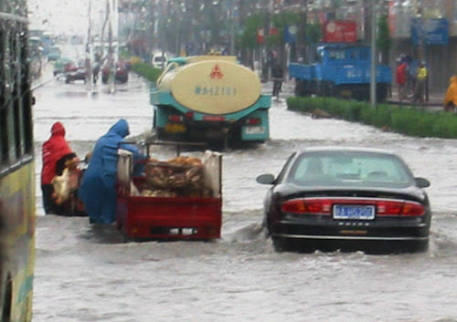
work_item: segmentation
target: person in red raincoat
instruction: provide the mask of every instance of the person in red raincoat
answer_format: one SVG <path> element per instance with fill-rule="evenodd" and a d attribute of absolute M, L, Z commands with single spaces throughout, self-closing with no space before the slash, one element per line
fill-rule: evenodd
<path fill-rule="evenodd" d="M 406 97 L 406 93 L 407 73 L 407 64 L 406 62 L 399 59 L 397 61 L 396 76 L 396 80 L 398 87 L 398 91 L 399 101 L 402 102 Z"/>
<path fill-rule="evenodd" d="M 44 209 L 46 214 L 64 214 L 64 206 L 56 204 L 53 196 L 54 190 L 52 183 L 52 179 L 57 175 L 61 175 L 65 167 L 65 161 L 77 158 L 76 154 L 74 153 L 65 139 L 65 129 L 62 123 L 56 121 L 51 128 L 51 137 L 42 144 L 42 164 L 43 162 L 41 177 L 41 185 Z"/>

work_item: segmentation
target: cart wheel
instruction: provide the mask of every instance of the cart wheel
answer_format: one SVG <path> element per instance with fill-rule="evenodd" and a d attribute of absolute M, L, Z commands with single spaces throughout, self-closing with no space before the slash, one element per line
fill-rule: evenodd
<path fill-rule="evenodd" d="M 131 239 L 124 233 L 122 233 L 122 241 L 123 243 L 127 243 L 131 241 Z"/>
<path fill-rule="evenodd" d="M 116 227 L 120 233 L 121 235 L 121 239 L 122 243 L 127 243 L 131 240 L 123 229 L 123 227 L 122 223 L 118 222 L 116 222 Z"/>

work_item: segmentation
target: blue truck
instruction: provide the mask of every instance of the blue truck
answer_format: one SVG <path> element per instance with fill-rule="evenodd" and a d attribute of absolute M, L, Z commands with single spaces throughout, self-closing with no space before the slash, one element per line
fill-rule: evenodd
<path fill-rule="evenodd" d="M 320 96 L 331 96 L 356 99 L 359 100 L 369 100 L 370 94 L 371 54 L 370 47 L 364 46 L 345 44 L 321 44 L 316 47 L 315 61 L 311 64 L 291 63 L 288 67 L 289 77 L 295 79 L 295 96 L 302 96 L 315 95 Z M 382 101 L 386 99 L 392 79 L 392 73 L 389 66 L 378 64 L 376 68 L 377 100 Z"/>

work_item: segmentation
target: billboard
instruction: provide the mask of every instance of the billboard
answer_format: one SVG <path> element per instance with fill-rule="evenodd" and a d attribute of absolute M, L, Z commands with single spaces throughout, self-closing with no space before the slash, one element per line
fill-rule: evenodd
<path fill-rule="evenodd" d="M 357 41 L 357 24 L 355 21 L 345 20 L 333 20 L 325 23 L 323 29 L 323 42 L 334 43 L 336 42 L 341 43 L 352 43 Z"/>

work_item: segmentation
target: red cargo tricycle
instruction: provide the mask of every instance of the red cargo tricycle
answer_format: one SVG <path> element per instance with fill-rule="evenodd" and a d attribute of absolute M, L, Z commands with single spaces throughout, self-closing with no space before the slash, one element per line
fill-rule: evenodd
<path fill-rule="evenodd" d="M 148 178 L 146 174 L 136 177 L 132 177 L 132 157 L 129 151 L 119 150 L 116 224 L 126 240 L 209 240 L 221 238 L 222 214 L 222 154 L 210 151 L 206 151 L 202 159 L 202 174 L 201 183 L 204 187 L 205 195 L 193 193 L 181 195 L 174 193 L 163 194 L 150 191 L 148 187 Z M 174 173 L 167 167 L 176 167 L 165 162 L 153 162 L 152 166 L 167 170 L 167 173 Z"/>

